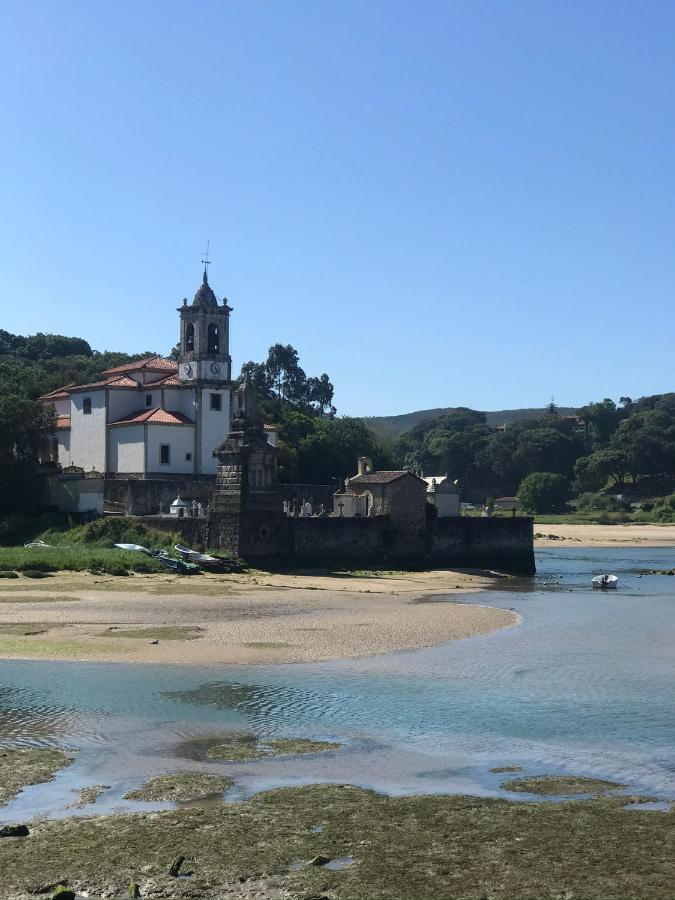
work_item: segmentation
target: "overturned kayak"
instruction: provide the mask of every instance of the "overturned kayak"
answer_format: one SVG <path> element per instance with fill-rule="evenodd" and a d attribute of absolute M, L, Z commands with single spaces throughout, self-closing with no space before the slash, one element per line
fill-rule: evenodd
<path fill-rule="evenodd" d="M 29 549 L 47 549 L 52 548 L 53 545 L 50 545 L 40 540 L 29 542 L 24 544 L 24 548 Z"/>
<path fill-rule="evenodd" d="M 604 589 L 609 589 L 616 588 L 618 583 L 618 577 L 614 575 L 605 574 L 592 577 L 592 584 L 593 588 Z"/>
<path fill-rule="evenodd" d="M 120 549 L 127 551 L 142 552 L 146 554 L 151 555 L 149 550 L 146 548 L 144 546 L 132 543 L 117 543 L 113 545 Z"/>

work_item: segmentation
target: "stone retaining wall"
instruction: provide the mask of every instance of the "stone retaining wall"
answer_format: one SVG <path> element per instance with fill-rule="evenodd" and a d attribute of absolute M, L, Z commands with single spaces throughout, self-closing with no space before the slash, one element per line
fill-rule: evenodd
<path fill-rule="evenodd" d="M 365 565 L 465 568 L 486 568 L 520 574 L 533 574 L 535 570 L 533 546 L 533 519 L 526 517 L 495 518 L 430 518 L 424 527 L 403 527 L 386 516 L 362 518 L 288 518 L 281 513 L 243 513 L 239 516 L 216 514 L 205 520 L 148 517 L 144 520 L 148 525 L 180 533 L 189 545 L 222 549 L 251 563 L 288 567 L 341 565 Z"/>

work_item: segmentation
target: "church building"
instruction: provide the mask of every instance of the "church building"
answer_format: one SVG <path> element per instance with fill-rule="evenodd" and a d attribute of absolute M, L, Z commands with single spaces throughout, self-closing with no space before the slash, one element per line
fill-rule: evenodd
<path fill-rule="evenodd" d="M 164 475 L 215 476 L 218 463 L 212 452 L 230 433 L 233 416 L 241 412 L 236 407 L 245 392 L 233 392 L 229 346 L 229 319 L 231 308 L 225 299 L 220 303 L 209 284 L 206 265 L 202 282 L 191 303 L 184 299 L 180 309 L 180 350 L 177 362 L 160 357 L 152 357 L 105 370 L 99 381 L 89 384 L 71 384 L 43 396 L 41 400 L 54 406 L 56 414 L 56 430 L 48 455 L 63 468 L 75 467 L 112 476 L 160 477 Z"/>

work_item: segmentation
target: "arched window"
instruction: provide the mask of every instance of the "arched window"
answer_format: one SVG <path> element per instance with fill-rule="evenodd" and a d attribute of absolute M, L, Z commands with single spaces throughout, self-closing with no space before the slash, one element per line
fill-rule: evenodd
<path fill-rule="evenodd" d="M 185 333 L 185 352 L 190 352 L 194 350 L 194 324 L 190 323 L 186 326 Z"/>
<path fill-rule="evenodd" d="M 220 336 L 218 324 L 212 323 L 208 326 L 207 349 L 208 354 L 217 354 L 220 350 Z"/>

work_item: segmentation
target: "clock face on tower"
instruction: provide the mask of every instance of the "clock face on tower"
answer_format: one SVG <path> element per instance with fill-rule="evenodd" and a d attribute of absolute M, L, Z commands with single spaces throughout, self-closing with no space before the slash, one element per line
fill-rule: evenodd
<path fill-rule="evenodd" d="M 195 366 L 191 363 L 182 363 L 179 368 L 179 376 L 181 380 L 191 380 L 195 378 L 196 374 L 195 370 Z"/>
<path fill-rule="evenodd" d="M 214 361 L 210 363 L 209 367 L 209 371 L 211 375 L 216 376 L 220 376 L 221 372 L 221 367 L 219 363 Z"/>

